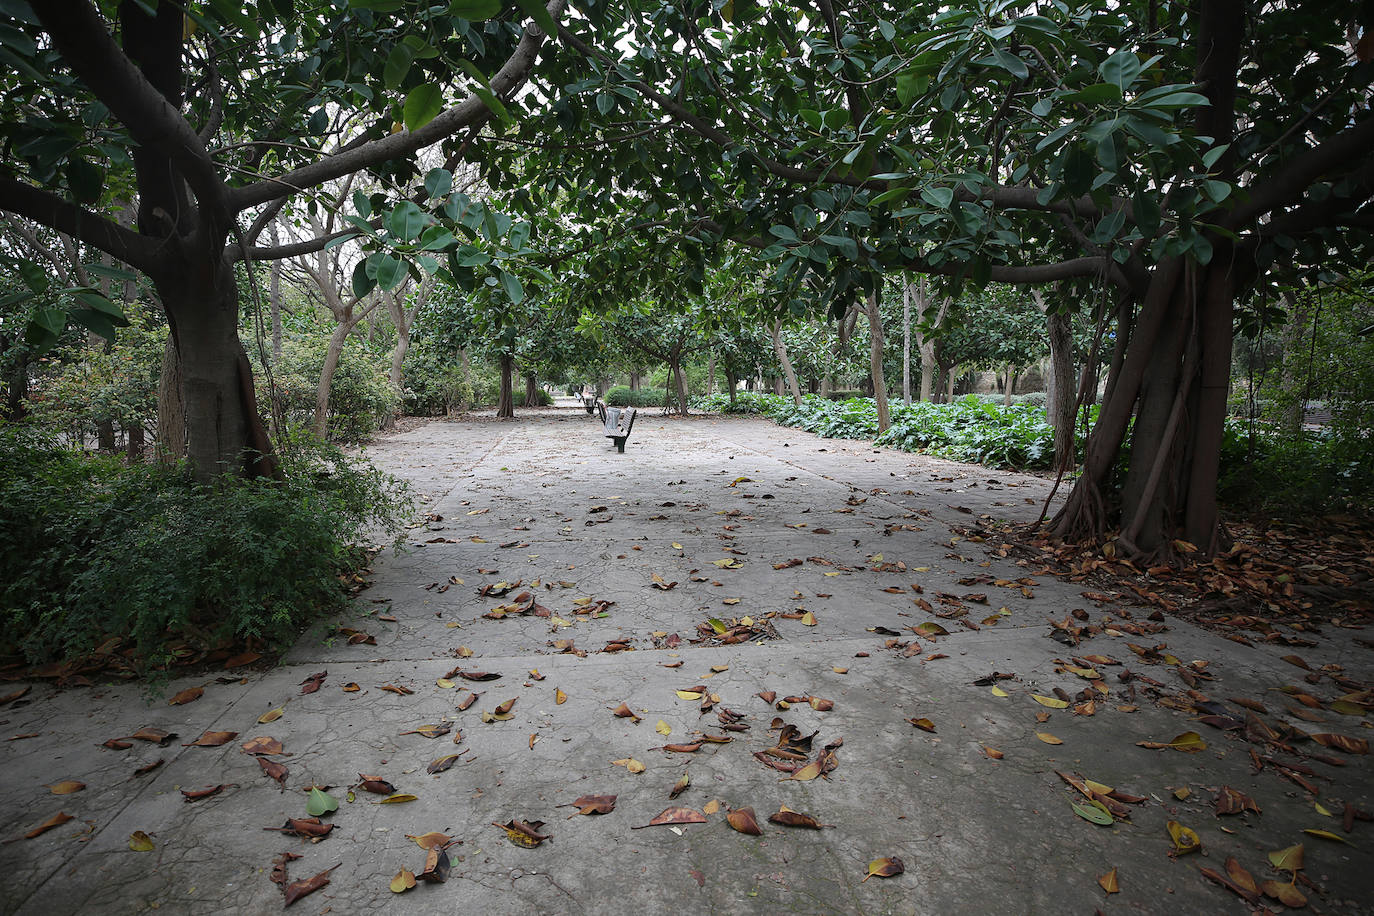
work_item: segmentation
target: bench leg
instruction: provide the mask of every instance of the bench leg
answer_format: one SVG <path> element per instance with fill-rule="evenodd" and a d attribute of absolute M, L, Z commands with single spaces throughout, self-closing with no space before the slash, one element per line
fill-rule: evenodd
<path fill-rule="evenodd" d="M 614 437 L 613 441 L 619 453 L 623 454 L 625 450 L 626 437 Z"/>

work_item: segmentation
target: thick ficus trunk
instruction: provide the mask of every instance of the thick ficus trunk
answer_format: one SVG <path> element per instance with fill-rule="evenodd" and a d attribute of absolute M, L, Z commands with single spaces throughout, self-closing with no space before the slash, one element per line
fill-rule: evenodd
<path fill-rule="evenodd" d="M 178 355 L 188 455 L 197 478 L 205 482 L 221 474 L 275 475 L 277 470 L 266 431 L 257 412 L 251 367 L 238 339 L 238 313 L 237 288 L 232 268 L 217 256 L 209 256 L 181 271 L 163 273 L 154 279 L 169 320 Z"/>
<path fill-rule="evenodd" d="M 772 338 L 775 354 L 782 368 L 786 382 L 796 405 L 800 406 L 802 402 L 802 397 L 794 370 L 781 333 L 781 326 L 779 321 L 775 321 L 772 328 Z"/>
<path fill-rule="evenodd" d="M 512 356 L 504 355 L 500 359 L 500 389 L 497 408 L 497 418 L 514 418 L 513 385 L 514 361 Z"/>
<path fill-rule="evenodd" d="M 890 426 L 890 416 L 883 362 L 884 346 L 884 334 L 877 294 L 870 293 L 866 299 L 868 321 L 870 326 L 870 349 L 873 395 L 877 409 L 878 429 L 879 433 L 885 432 Z"/>
<path fill-rule="evenodd" d="M 729 404 L 732 411 L 736 406 L 736 398 L 738 379 L 732 371 L 726 370 L 726 380 L 728 388 Z"/>
<path fill-rule="evenodd" d="M 328 342 L 324 362 L 318 383 L 313 425 L 314 432 L 322 439 L 326 437 L 328 430 L 329 402 L 332 381 L 348 336 L 355 325 L 350 322 L 336 324 Z"/>
<path fill-rule="evenodd" d="M 537 382 L 537 377 L 535 373 L 526 373 L 525 378 L 524 407 L 536 407 L 540 406 L 539 389 Z"/>
<path fill-rule="evenodd" d="M 633 391 L 641 390 L 641 377 L 639 372 L 631 372 L 629 375 L 629 389 Z"/>
<path fill-rule="evenodd" d="M 1073 383 L 1073 363 L 1071 317 L 1066 313 L 1053 312 L 1047 315 L 1047 333 L 1050 349 L 1049 394 L 1047 408 L 1049 420 L 1054 430 L 1054 467 L 1056 471 L 1071 469 L 1075 463 L 1074 427 L 1076 398 Z"/>
<path fill-rule="evenodd" d="M 187 454 L 186 428 L 184 407 L 182 399 L 180 362 L 173 337 L 169 334 L 164 349 L 158 388 L 158 420 L 157 439 L 159 456 L 164 460 L 174 462 L 185 458 Z"/>
<path fill-rule="evenodd" d="M 681 357 L 676 357 L 670 361 L 670 395 L 675 401 L 675 411 L 684 416 L 688 414 L 686 378 L 681 365 Z"/>

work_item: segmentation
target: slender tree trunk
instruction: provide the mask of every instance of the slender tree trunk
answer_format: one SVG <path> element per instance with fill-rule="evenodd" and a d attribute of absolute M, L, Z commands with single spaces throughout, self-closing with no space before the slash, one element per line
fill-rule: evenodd
<path fill-rule="evenodd" d="M 890 427 L 890 411 L 883 363 L 884 347 L 884 334 L 878 296 L 875 292 L 867 296 L 867 315 L 870 327 L 870 353 L 873 388 L 873 395 L 877 409 L 878 429 L 880 435 Z"/>
<path fill-rule="evenodd" d="M 142 462 L 145 442 L 144 428 L 141 424 L 133 422 L 126 429 L 127 438 L 126 445 L 126 455 L 131 462 Z"/>
<path fill-rule="evenodd" d="M 1017 376 L 1017 367 L 1014 365 L 1008 365 L 1006 371 L 1004 395 L 1004 407 L 1011 407 Z"/>
<path fill-rule="evenodd" d="M 911 405 L 911 346 L 912 342 L 911 327 L 911 304 L 913 296 L 912 283 L 907 279 L 903 284 L 903 355 L 902 372 L 903 400 L 906 405 Z"/>
<path fill-rule="evenodd" d="M 709 354 L 708 361 L 708 370 L 706 395 L 709 397 L 713 395 L 716 384 L 716 357 L 714 351 Z"/>
<path fill-rule="evenodd" d="M 686 380 L 681 361 L 681 357 L 677 356 L 674 361 L 672 374 L 677 404 L 677 412 L 683 416 L 687 416 L 689 412 L 688 407 L 688 394 Z"/>
<path fill-rule="evenodd" d="M 1300 368 L 1308 362 L 1308 351 L 1303 347 L 1309 328 L 1314 336 L 1317 330 L 1311 323 L 1312 313 L 1308 297 L 1297 297 L 1287 296 L 1290 316 L 1281 338 L 1282 368 L 1280 385 L 1284 397 L 1288 402 L 1285 407 L 1281 423 L 1281 430 L 1291 438 L 1300 434 L 1304 417 L 1307 386 L 1299 376 Z"/>
<path fill-rule="evenodd" d="M 537 382 L 537 377 L 535 373 L 531 372 L 525 374 L 524 407 L 540 407 L 539 388 Z"/>
<path fill-rule="evenodd" d="M 396 325 L 397 335 L 397 340 L 392 352 L 388 377 L 391 387 L 398 391 L 402 388 L 403 377 L 402 372 L 404 362 L 410 343 L 410 324 L 404 320 Z"/>
<path fill-rule="evenodd" d="M 1054 429 L 1054 467 L 1057 472 L 1071 470 L 1077 461 L 1074 435 L 1076 398 L 1073 383 L 1073 354 L 1071 318 L 1067 313 L 1056 311 L 1047 313 L 1047 333 L 1050 349 L 1050 366 L 1047 405 L 1048 419 Z M 1042 300 L 1036 295 L 1036 302 L 1045 310 Z"/>
<path fill-rule="evenodd" d="M 317 393 L 313 424 L 314 433 L 322 439 L 326 438 L 328 432 L 329 402 L 332 380 L 341 357 L 348 336 L 355 325 L 350 321 L 343 321 L 336 325 L 328 341 L 324 363 L 317 386 Z"/>
<path fill-rule="evenodd" d="M 794 370 L 782 336 L 780 321 L 774 321 L 772 329 L 772 338 L 775 354 L 781 366 L 788 387 L 797 406 L 801 405 L 802 397 Z"/>
<path fill-rule="evenodd" d="M 511 418 L 515 416 L 514 410 L 513 391 L 514 360 L 512 356 L 503 354 L 500 358 L 500 388 L 496 414 L 498 418 Z"/>
<path fill-rule="evenodd" d="M 641 389 L 641 376 L 639 372 L 635 371 L 631 371 L 629 374 L 629 382 L 628 386 L 631 391 L 636 391 Z"/>
<path fill-rule="evenodd" d="M 282 356 L 283 329 L 282 322 L 282 299 L 281 280 L 282 266 L 280 260 L 274 260 L 270 262 L 269 275 L 269 304 L 271 320 L 271 347 L 273 366 L 279 364 Z M 269 229 L 271 242 L 274 247 L 279 244 L 275 223 Z"/>

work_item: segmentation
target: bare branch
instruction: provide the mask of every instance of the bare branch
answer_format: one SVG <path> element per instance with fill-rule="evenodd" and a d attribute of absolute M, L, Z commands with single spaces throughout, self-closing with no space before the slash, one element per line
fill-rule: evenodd
<path fill-rule="evenodd" d="M 142 271 L 149 272 L 156 266 L 161 246 L 157 241 L 139 234 L 107 218 L 92 213 L 50 192 L 10 178 L 0 178 L 0 209 L 30 219 L 43 225 L 71 235 Z"/>

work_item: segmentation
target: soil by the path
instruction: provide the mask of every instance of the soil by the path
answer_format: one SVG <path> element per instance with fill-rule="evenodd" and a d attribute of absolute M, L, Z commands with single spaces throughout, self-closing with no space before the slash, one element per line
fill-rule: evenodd
<path fill-rule="evenodd" d="M 1271 866 L 1270 853 L 1301 843 L 1305 856 L 1295 886 L 1315 913 L 1374 913 L 1374 825 L 1344 814 L 1374 810 L 1367 745 L 1370 651 L 1341 629 L 1300 636 L 1314 645 L 1242 644 L 1142 608 L 1118 606 L 967 537 L 976 518 L 1035 519 L 1049 481 L 817 437 L 750 418 L 667 419 L 643 412 L 623 456 L 585 413 L 562 410 L 502 420 L 436 421 L 383 438 L 366 452 L 376 464 L 410 480 L 431 508 L 400 554 L 382 554 L 351 615 L 315 626 L 272 672 L 174 682 L 167 695 L 200 686 L 205 694 L 187 705 L 149 704 L 128 684 L 62 692 L 42 684 L 0 711 L 9 837 L 0 850 L 3 913 L 272 912 L 283 905 L 273 861 L 288 851 L 287 883 L 330 869 L 328 884 L 292 907 L 313 913 L 922 913 L 1250 913 L 1251 904 L 1202 873 L 1225 875 L 1228 856 L 1260 883 L 1293 878 Z M 433 831 L 453 838 L 449 878 L 393 894 L 392 877 L 425 869 L 426 853 L 414 839 Z M 340 801 L 320 842 L 265 829 L 305 816 L 312 784 Z M 288 770 L 280 786 L 242 745 L 263 736 L 281 741 L 282 753 L 261 758 Z M 542 821 L 547 839 L 530 849 L 493 824 Z M 1195 830 L 1202 851 L 1177 854 L 1167 823 Z M 768 821 L 783 805 L 828 826 L 815 830 Z M 141 740 L 101 746 L 149 727 L 179 734 L 165 746 Z M 737 832 L 725 814 L 749 806 L 762 835 Z M 613 811 L 577 814 L 576 798 L 612 795 Z M 362 774 L 390 782 L 400 800 L 355 788 Z M 872 861 L 900 858 L 902 873 L 864 880 Z M 677 806 L 704 822 L 644 826 Z M 236 732 L 223 746 L 188 746 L 207 732 Z M 1185 750 L 1149 748 L 1193 731 Z M 222 785 L 217 795 L 188 801 L 182 792 Z M 73 819 L 24 839 L 60 811 Z M 1050 620 L 1083 628 L 1076 646 Z M 1117 791 L 1094 802 L 1088 779 Z M 1114 870 L 1120 892 L 1108 895 L 1099 881 Z M 153 848 L 130 848 L 140 830 Z"/>

